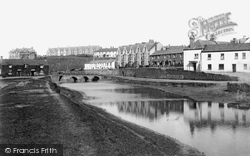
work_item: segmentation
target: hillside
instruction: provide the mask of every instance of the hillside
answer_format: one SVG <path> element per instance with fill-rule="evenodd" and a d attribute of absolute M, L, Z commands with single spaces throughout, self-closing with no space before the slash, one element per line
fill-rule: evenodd
<path fill-rule="evenodd" d="M 39 59 L 46 59 L 50 67 L 50 72 L 59 71 L 65 71 L 69 70 L 74 69 L 84 68 L 84 64 L 89 62 L 93 60 L 93 57 L 91 56 L 80 56 L 82 57 L 76 56 L 59 56 L 61 57 L 55 56 L 50 56 L 52 57 L 42 58 L 36 58 Z"/>

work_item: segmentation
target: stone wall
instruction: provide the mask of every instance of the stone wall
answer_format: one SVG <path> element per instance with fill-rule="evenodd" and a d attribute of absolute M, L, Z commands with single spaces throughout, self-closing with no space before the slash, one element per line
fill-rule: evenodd
<path fill-rule="evenodd" d="M 100 70 L 91 70 L 77 71 L 73 71 L 69 73 L 65 73 L 71 75 L 83 75 L 87 74 L 92 75 L 98 75 L 117 76 L 121 76 L 136 77 L 140 78 L 167 79 L 175 79 L 179 80 L 183 79 L 188 80 L 201 80 L 220 81 L 236 81 L 239 79 L 236 77 L 232 77 L 225 75 L 208 73 L 200 72 L 188 71 L 170 70 L 166 70 L 155 68 L 119 68 L 121 69 L 105 70 L 106 69 Z"/>
<path fill-rule="evenodd" d="M 244 92 L 250 92 L 250 85 L 245 83 L 227 83 L 227 91 L 230 92 L 239 92 L 237 91 Z"/>
<path fill-rule="evenodd" d="M 131 69 L 125 68 L 119 70 L 119 76 L 139 77 L 142 78 L 151 78 L 170 79 L 176 79 L 195 80 L 201 80 L 220 81 L 236 81 L 238 80 L 237 77 L 232 77 L 225 75 L 216 74 L 200 72 L 188 71 L 169 70 L 165 70 L 153 68 L 137 68 Z"/>

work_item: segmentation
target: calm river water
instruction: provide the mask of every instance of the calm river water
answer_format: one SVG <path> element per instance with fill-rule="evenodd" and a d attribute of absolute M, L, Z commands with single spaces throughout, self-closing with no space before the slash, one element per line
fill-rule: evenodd
<path fill-rule="evenodd" d="M 250 110 L 241 110 L 233 108 L 229 108 L 226 103 L 204 102 L 197 102 L 175 96 L 165 92 L 153 89 L 118 84 L 110 82 L 100 82 L 94 83 L 91 82 L 87 83 L 68 83 L 62 84 L 62 86 L 84 92 L 88 96 L 95 97 L 84 102 L 104 109 L 108 112 L 129 121 L 174 138 L 184 143 L 192 146 L 203 152 L 208 156 L 249 156 L 250 152 Z"/>

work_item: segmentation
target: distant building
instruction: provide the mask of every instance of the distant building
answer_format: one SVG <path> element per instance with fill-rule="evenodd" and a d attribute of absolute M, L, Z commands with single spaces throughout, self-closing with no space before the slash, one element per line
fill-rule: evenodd
<path fill-rule="evenodd" d="M 186 47 L 182 46 L 167 46 L 163 48 L 162 49 L 162 50 L 157 51 L 150 55 L 150 62 L 151 66 L 156 67 L 160 67 L 175 68 L 180 67 L 178 68 L 183 68 L 183 49 Z"/>
<path fill-rule="evenodd" d="M 53 48 L 49 48 L 46 55 L 49 56 L 60 56 L 77 55 L 85 54 L 89 55 L 93 55 L 94 51 L 98 50 L 102 47 L 98 46 L 78 46 L 76 47 L 63 47 Z"/>
<path fill-rule="evenodd" d="M 88 63 L 86 63 L 84 68 L 85 70 L 96 69 L 115 69 L 115 64 L 116 60 L 112 59 L 108 59 L 110 60 L 94 60 Z"/>
<path fill-rule="evenodd" d="M 102 48 L 98 50 L 94 51 L 94 57 L 106 57 L 115 58 L 118 54 L 118 48 L 114 48 L 113 47 L 109 48 Z"/>
<path fill-rule="evenodd" d="M 150 55 L 154 53 L 156 51 L 162 49 L 163 45 L 161 43 L 153 41 L 154 40 L 149 40 L 149 42 L 136 43 L 132 45 L 127 45 L 118 47 L 117 63 L 119 67 L 131 67 L 146 66 L 150 64 Z"/>
<path fill-rule="evenodd" d="M 5 77 L 8 76 L 31 76 L 48 75 L 49 73 L 49 66 L 47 62 L 43 60 L 24 59 L 2 59 L 1 61 L 0 59 L 0 64 L 1 76 Z"/>
<path fill-rule="evenodd" d="M 33 47 L 29 48 L 19 48 L 21 49 L 17 48 L 15 49 L 10 51 L 9 54 L 9 59 L 35 59 L 37 57 L 37 53 L 33 48 Z"/>

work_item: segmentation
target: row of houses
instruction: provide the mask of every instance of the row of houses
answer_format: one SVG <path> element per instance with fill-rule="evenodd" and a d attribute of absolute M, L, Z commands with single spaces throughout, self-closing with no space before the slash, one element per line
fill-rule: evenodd
<path fill-rule="evenodd" d="M 190 44 L 187 46 L 182 45 L 178 46 L 164 46 L 160 43 L 149 39 L 149 42 L 136 43 L 131 45 L 121 46 L 117 48 L 110 48 L 100 49 L 94 52 L 94 57 L 100 57 L 113 58 L 112 61 L 115 62 L 111 67 L 109 64 L 110 60 L 104 61 L 105 60 L 98 61 L 98 60 L 90 62 L 91 66 L 87 64 L 85 69 L 101 69 L 123 67 L 137 67 L 144 66 L 148 67 L 179 68 L 184 70 L 199 71 L 210 72 L 208 71 L 227 72 L 250 72 L 250 44 L 247 37 L 239 40 L 233 40 L 229 42 L 210 40 L 196 40 L 190 36 Z"/>
<path fill-rule="evenodd" d="M 90 45 L 88 46 L 83 46 L 69 47 L 65 47 L 49 48 L 47 51 L 46 56 L 61 56 L 76 55 L 80 55 L 84 54 L 89 55 L 93 55 L 93 52 L 100 49 L 101 48 L 100 46 Z"/>
<path fill-rule="evenodd" d="M 49 67 L 48 63 L 44 60 L 25 59 L 0 59 L 0 75 L 4 77 L 11 76 L 41 76 L 48 75 L 49 73 Z"/>

